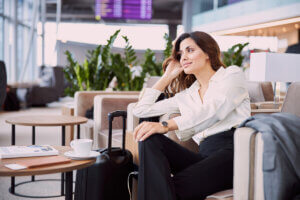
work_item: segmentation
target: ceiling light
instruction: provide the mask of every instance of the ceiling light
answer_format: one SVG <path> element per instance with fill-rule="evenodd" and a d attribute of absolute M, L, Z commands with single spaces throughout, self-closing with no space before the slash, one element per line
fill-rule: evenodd
<path fill-rule="evenodd" d="M 296 24 L 294 25 L 296 29 L 299 29 L 299 24 Z"/>

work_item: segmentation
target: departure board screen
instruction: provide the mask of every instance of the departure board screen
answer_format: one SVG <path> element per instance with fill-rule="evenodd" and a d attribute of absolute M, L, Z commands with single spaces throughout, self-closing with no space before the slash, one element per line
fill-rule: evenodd
<path fill-rule="evenodd" d="M 150 20 L 152 17 L 152 0 L 96 0 L 95 5 L 95 13 L 96 19 L 100 20 L 101 19 L 125 19 L 146 20 Z"/>

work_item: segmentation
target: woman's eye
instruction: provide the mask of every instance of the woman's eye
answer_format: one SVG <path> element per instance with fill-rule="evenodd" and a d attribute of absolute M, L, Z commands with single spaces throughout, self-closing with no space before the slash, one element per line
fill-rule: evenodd
<path fill-rule="evenodd" d="M 190 52 L 193 52 L 193 49 L 189 49 L 186 51 Z"/>

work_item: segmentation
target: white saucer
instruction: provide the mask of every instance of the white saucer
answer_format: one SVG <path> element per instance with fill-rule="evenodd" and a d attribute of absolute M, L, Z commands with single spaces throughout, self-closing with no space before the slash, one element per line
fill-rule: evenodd
<path fill-rule="evenodd" d="M 99 154 L 100 156 L 100 153 L 95 151 L 91 151 L 89 155 L 87 156 L 83 156 L 75 154 L 74 151 L 67 151 L 69 152 L 65 152 L 64 155 L 74 160 L 84 160 L 94 158 L 98 156 Z"/>

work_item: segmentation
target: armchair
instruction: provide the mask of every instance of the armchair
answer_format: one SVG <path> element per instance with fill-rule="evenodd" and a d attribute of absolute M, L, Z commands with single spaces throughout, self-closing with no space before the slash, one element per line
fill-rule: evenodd
<path fill-rule="evenodd" d="M 247 87 L 249 94 L 251 104 L 252 103 L 258 102 L 273 101 L 274 99 L 274 95 L 273 88 L 271 82 L 257 82 L 247 81 Z"/>
<path fill-rule="evenodd" d="M 125 96 L 129 97 L 132 96 L 136 96 L 140 93 L 136 91 L 81 91 L 75 93 L 74 110 L 74 115 L 77 116 L 85 116 L 87 110 L 93 107 L 94 103 L 94 98 L 98 95 L 103 95 L 107 97 L 107 95 L 114 96 Z M 87 123 L 80 127 L 82 128 L 81 132 L 83 136 L 83 137 L 88 138 L 95 139 L 94 136 L 94 124 L 95 118 L 94 119 L 89 119 Z M 95 149 L 98 145 L 98 138 L 94 143 L 94 144 Z M 94 112 L 93 116 L 98 119 L 99 114 Z M 99 110 L 99 104 L 97 104 L 97 109 L 94 108 L 94 110 Z M 126 107 L 122 109 L 124 110 Z M 100 115 L 101 117 L 101 112 Z"/>
<path fill-rule="evenodd" d="M 261 133 L 254 130 L 254 129 L 244 127 L 236 130 L 235 137 L 235 145 L 234 182 L 234 197 L 238 199 L 244 200 L 264 200 L 263 173 L 263 154 L 264 144 Z M 281 112 L 285 112 L 289 113 L 294 114 L 300 117 L 300 107 L 297 102 L 300 97 L 300 82 L 296 83 L 292 83 L 289 88 L 285 99 L 282 106 Z"/>
<path fill-rule="evenodd" d="M 94 99 L 94 121 L 93 130 L 94 148 L 103 148 L 107 147 L 108 135 L 108 113 L 118 110 L 126 110 L 128 104 L 138 101 L 138 93 L 130 95 L 97 95 Z M 122 119 L 116 118 L 113 125 L 113 129 L 112 146 L 115 147 L 122 147 Z"/>
<path fill-rule="evenodd" d="M 94 140 L 93 148 L 106 147 L 107 141 L 106 131 L 107 127 L 107 113 L 117 110 L 126 110 L 129 103 L 136 102 L 140 93 L 139 91 L 82 91 L 75 93 L 75 106 L 74 111 L 76 116 L 85 116 L 86 111 L 94 105 L 94 120 L 89 120 L 87 124 L 82 127 L 84 136 L 90 138 Z M 156 76 L 152 76 L 145 79 L 144 87 L 151 87 L 160 77 Z M 119 146 L 121 139 L 117 134 L 118 130 L 113 130 L 113 132 L 117 132 L 113 136 L 113 146 Z M 114 126 L 114 128 L 121 128 L 121 124 L 117 123 L 117 126 Z"/>

